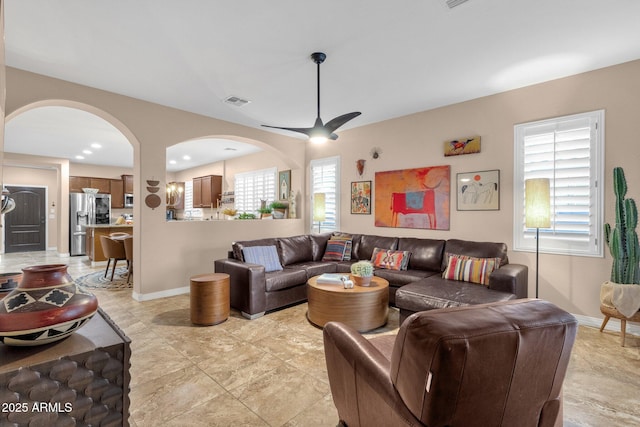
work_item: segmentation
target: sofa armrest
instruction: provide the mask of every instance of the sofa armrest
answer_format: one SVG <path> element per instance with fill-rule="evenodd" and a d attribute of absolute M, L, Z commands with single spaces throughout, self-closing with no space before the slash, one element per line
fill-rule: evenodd
<path fill-rule="evenodd" d="M 214 262 L 215 272 L 226 273 L 230 275 L 230 305 L 249 316 L 264 313 L 266 309 L 266 288 L 265 269 L 263 265 L 248 263 L 234 259 L 221 259 Z"/>
<path fill-rule="evenodd" d="M 489 288 L 495 290 L 515 294 L 517 298 L 527 298 L 528 294 L 528 267 L 520 264 L 507 264 L 492 272 L 489 279 Z"/>
<path fill-rule="evenodd" d="M 325 355 L 332 396 L 341 421 L 351 426 L 370 425 L 421 425 L 405 405 L 390 379 L 390 361 L 375 347 L 359 333 L 347 325 L 337 322 L 328 322 L 323 329 Z M 370 408 L 377 408 L 373 412 Z"/>

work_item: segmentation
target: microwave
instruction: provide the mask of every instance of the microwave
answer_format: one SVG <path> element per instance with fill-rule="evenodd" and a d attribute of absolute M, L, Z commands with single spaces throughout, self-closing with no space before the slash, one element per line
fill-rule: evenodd
<path fill-rule="evenodd" d="M 127 208 L 132 208 L 133 206 L 133 194 L 124 194 L 124 207 Z"/>

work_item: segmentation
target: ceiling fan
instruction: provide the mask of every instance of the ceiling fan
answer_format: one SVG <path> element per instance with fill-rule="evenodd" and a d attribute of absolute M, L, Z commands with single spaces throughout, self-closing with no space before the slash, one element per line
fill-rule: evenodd
<path fill-rule="evenodd" d="M 317 65 L 317 116 L 313 127 L 309 128 L 300 128 L 282 127 L 263 125 L 262 126 L 271 128 L 287 130 L 304 134 L 308 136 L 310 141 L 315 142 L 324 142 L 328 139 L 335 140 L 339 137 L 334 132 L 344 124 L 361 114 L 361 112 L 352 112 L 337 117 L 324 124 L 320 116 L 320 66 L 326 58 L 326 54 L 321 52 L 316 52 L 311 54 L 311 58 Z"/>

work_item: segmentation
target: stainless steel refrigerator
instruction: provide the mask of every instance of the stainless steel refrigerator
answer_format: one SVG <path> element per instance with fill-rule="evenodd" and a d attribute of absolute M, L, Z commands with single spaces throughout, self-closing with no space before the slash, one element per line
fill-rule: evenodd
<path fill-rule="evenodd" d="M 106 224 L 110 223 L 111 210 L 110 195 L 105 194 L 71 193 L 69 209 L 70 215 L 70 255 L 73 256 L 85 255 L 86 251 L 85 245 L 86 239 L 86 230 L 84 226 L 89 225 Z"/>

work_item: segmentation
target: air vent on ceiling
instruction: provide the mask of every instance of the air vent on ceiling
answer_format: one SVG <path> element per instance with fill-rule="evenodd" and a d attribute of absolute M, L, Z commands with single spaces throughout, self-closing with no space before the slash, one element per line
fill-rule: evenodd
<path fill-rule="evenodd" d="M 446 0 L 446 2 L 449 8 L 453 8 L 469 0 Z"/>
<path fill-rule="evenodd" d="M 233 105 L 237 107 L 241 107 L 251 102 L 251 101 L 237 97 L 238 96 L 230 96 L 223 100 L 225 101 L 223 102 Z"/>

